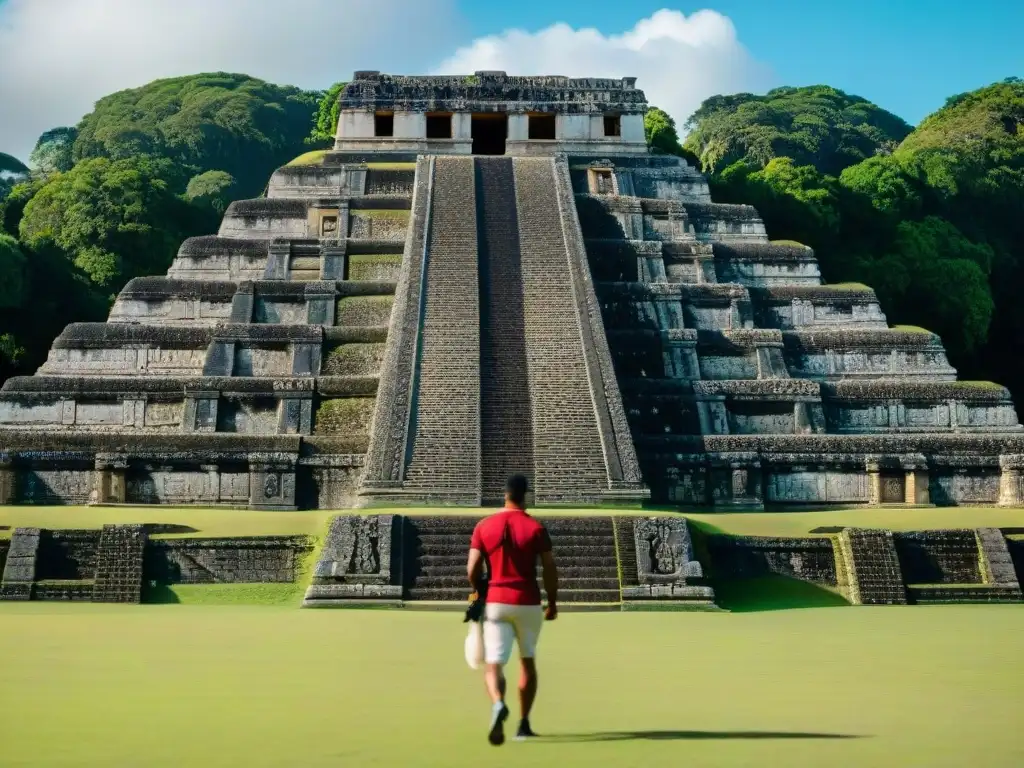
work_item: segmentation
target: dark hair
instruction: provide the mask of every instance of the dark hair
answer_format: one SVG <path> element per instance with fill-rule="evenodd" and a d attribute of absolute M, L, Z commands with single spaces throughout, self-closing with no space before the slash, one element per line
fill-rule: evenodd
<path fill-rule="evenodd" d="M 506 485 L 506 493 L 509 501 L 522 507 L 525 502 L 528 489 L 528 481 L 525 475 L 517 473 L 509 476 Z"/>

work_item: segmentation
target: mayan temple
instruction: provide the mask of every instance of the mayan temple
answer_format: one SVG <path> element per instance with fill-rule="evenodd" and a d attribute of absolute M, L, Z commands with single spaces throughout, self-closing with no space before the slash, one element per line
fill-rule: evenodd
<path fill-rule="evenodd" d="M 217 234 L 185 241 L 166 276 L 134 279 L 121 291 L 106 322 L 68 325 L 35 375 L 7 380 L 0 395 L 0 503 L 232 504 L 271 509 L 367 507 L 419 503 L 478 506 L 499 501 L 508 472 L 530 474 L 537 504 L 665 504 L 733 509 L 802 504 L 1021 505 L 1024 440 L 1008 390 L 993 384 L 958 381 L 938 336 L 917 327 L 891 327 L 869 286 L 823 284 L 813 251 L 799 244 L 770 242 L 756 209 L 712 202 L 706 178 L 678 157 L 650 153 L 644 135 L 645 96 L 632 78 L 517 77 L 494 71 L 459 77 L 404 77 L 363 70 L 343 89 L 334 150 L 306 155 L 273 173 L 265 197 L 231 204 Z"/>

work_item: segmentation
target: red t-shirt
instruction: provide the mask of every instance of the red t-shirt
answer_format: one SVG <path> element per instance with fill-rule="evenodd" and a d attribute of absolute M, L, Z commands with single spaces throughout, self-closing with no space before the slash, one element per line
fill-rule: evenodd
<path fill-rule="evenodd" d="M 480 550 L 488 560 L 489 570 L 487 602 L 516 605 L 540 605 L 541 593 L 537 581 L 536 566 L 538 557 L 543 553 L 551 550 L 551 542 L 544 525 L 520 509 L 504 509 L 478 522 L 471 539 L 471 548 Z"/>

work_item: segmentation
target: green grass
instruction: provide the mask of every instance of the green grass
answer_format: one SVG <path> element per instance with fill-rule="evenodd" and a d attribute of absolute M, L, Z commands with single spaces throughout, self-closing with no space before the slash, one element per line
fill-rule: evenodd
<path fill-rule="evenodd" d="M 225 536 L 270 535 L 319 535 L 329 517 L 337 514 L 356 513 L 422 515 L 482 515 L 494 510 L 487 508 L 448 507 L 384 507 L 367 510 L 327 510 L 284 512 L 255 511 L 243 509 L 162 507 L 158 506 L 112 507 L 59 506 L 55 507 L 3 506 L 0 510 L 0 525 L 52 528 L 96 528 L 105 523 L 170 523 L 194 527 L 195 533 L 173 535 Z M 850 526 L 899 530 L 924 530 L 946 528 L 1000 527 L 1024 527 L 1024 509 L 991 507 L 863 508 L 790 512 L 747 512 L 743 513 L 677 512 L 653 509 L 581 509 L 565 508 L 533 510 L 538 516 L 682 514 L 704 532 L 762 536 L 802 536 L 819 527 Z M 0 536 L 10 536 L 10 530 L 0 532 Z"/>
<path fill-rule="evenodd" d="M 927 334 L 932 335 L 933 332 L 920 326 L 910 325 L 896 325 L 891 327 L 892 331 Z"/>
<path fill-rule="evenodd" d="M 801 242 L 789 239 L 782 239 L 780 240 L 774 240 L 770 241 L 770 245 L 785 246 L 807 248 L 808 246 Z"/>
<path fill-rule="evenodd" d="M 951 382 L 955 388 L 982 390 L 993 391 L 1006 389 L 1001 384 L 989 381 L 974 381 L 962 380 L 962 381 Z"/>
<path fill-rule="evenodd" d="M 293 159 L 286 165 L 291 166 L 317 165 L 321 164 L 325 156 L 329 150 L 317 150 L 304 153 Z"/>
<path fill-rule="evenodd" d="M 0 715 L 4 766 L 326 766 L 750 766 L 1015 766 L 1024 760 L 1018 725 L 1024 685 L 1019 669 L 1024 613 L 1018 606 L 952 606 L 702 614 L 567 614 L 544 628 L 540 645 L 541 689 L 533 720 L 544 741 L 493 748 L 484 741 L 488 711 L 479 674 L 467 670 L 461 656 L 465 628 L 459 615 L 394 611 L 303 611 L 277 607 L 143 606 L 9 604 L 0 606 L 0 656 L 15 663 L 0 664 Z"/>
<path fill-rule="evenodd" d="M 844 283 L 825 284 L 821 286 L 822 288 L 837 291 L 848 291 L 855 292 L 868 291 L 872 290 L 867 284 L 855 282 L 842 282 Z"/>
<path fill-rule="evenodd" d="M 0 525 L 15 527 L 37 527 L 55 529 L 84 528 L 99 528 L 104 524 L 151 523 L 174 524 L 193 528 L 193 532 L 177 534 L 158 534 L 156 538 L 174 538 L 184 536 L 216 537 L 266 535 L 320 535 L 325 527 L 327 519 L 335 513 L 327 510 L 291 512 L 257 511 L 242 509 L 218 508 L 191 508 L 155 506 L 92 507 L 78 506 L 0 506 Z M 11 531 L 0 531 L 0 536 L 10 537 Z"/>

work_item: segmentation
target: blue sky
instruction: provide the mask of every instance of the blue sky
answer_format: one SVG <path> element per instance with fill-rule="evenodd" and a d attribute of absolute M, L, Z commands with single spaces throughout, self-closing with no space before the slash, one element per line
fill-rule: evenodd
<path fill-rule="evenodd" d="M 686 14 L 708 7 L 732 19 L 740 40 L 754 57 L 771 67 L 777 85 L 827 84 L 864 97 L 898 114 L 913 125 L 943 104 L 947 96 L 976 88 L 1011 75 L 1024 76 L 1024 0 L 845 0 L 713 0 L 697 4 L 634 0 L 630 2 L 602 2 L 598 0 L 516 0 L 512 2 L 461 1 L 460 7 L 468 21 L 468 34 L 477 37 L 515 26 L 535 30 L 561 20 L 575 27 L 595 26 L 607 33 L 624 30 L 661 8 L 675 8 Z"/>
<path fill-rule="evenodd" d="M 712 0 L 699 4 L 654 0 L 286 0 L 0 0 L 0 104 L 0 150 L 26 159 L 39 134 L 53 127 L 76 124 L 101 96 L 160 78 L 210 71 L 242 72 L 277 83 L 320 90 L 362 68 L 402 74 L 470 73 L 478 69 L 503 69 L 511 73 L 609 77 L 636 76 L 651 103 L 663 107 L 681 123 L 709 96 L 740 91 L 762 92 L 778 85 L 827 84 L 868 99 L 915 124 L 951 96 L 1011 76 L 1024 76 L 1024 0 L 846 0 Z"/>

